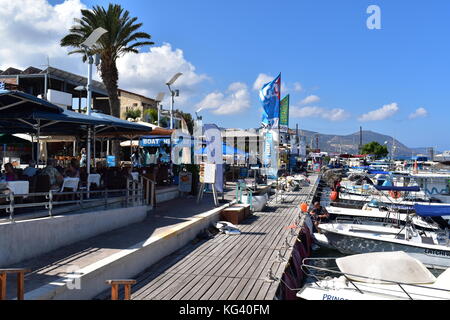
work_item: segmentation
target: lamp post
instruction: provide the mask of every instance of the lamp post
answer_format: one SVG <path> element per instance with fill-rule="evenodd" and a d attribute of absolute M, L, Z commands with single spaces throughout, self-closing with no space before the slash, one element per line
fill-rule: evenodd
<path fill-rule="evenodd" d="M 155 100 L 157 104 L 157 124 L 159 128 L 160 126 L 160 104 L 164 98 L 165 94 L 162 92 L 160 92 L 155 99 Z"/>
<path fill-rule="evenodd" d="M 92 93 L 92 67 L 94 60 L 92 56 L 89 51 L 94 48 L 95 45 L 102 35 L 104 35 L 108 31 L 100 27 L 94 30 L 89 36 L 81 45 L 85 52 L 86 56 L 88 60 L 88 67 L 87 92 L 87 113 L 88 117 L 91 113 Z M 87 174 L 90 175 L 91 155 L 91 141 L 92 129 L 89 125 L 88 129 L 87 148 Z"/>
<path fill-rule="evenodd" d="M 179 96 L 179 90 L 172 91 L 174 90 L 171 89 L 171 85 L 173 85 L 178 78 L 182 75 L 182 73 L 178 73 L 174 75 L 166 84 L 168 87 L 171 94 L 171 98 L 170 115 L 170 129 L 173 129 L 173 111 L 174 99 L 175 95 Z"/>

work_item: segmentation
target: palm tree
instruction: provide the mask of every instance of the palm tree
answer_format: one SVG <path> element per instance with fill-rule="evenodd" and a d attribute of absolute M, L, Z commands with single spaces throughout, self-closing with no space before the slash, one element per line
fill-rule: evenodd
<path fill-rule="evenodd" d="M 82 19 L 75 19 L 75 25 L 71 27 L 70 33 L 62 39 L 60 44 L 64 47 L 72 47 L 76 48 L 68 54 L 80 53 L 83 54 L 83 62 L 87 59 L 80 44 L 96 29 L 101 27 L 108 31 L 99 39 L 97 47 L 91 50 L 90 54 L 99 54 L 101 58 L 100 70 L 100 74 L 109 96 L 110 112 L 113 116 L 120 117 L 120 101 L 118 97 L 118 81 L 119 75 L 116 63 L 117 59 L 127 53 L 138 53 L 138 48 L 147 45 L 153 45 L 153 42 L 146 41 L 152 37 L 147 33 L 138 31 L 141 27 L 143 23 L 136 23 L 137 17 L 130 17 L 129 11 L 124 10 L 120 5 L 110 4 L 107 10 L 100 6 L 96 6 L 91 10 L 81 9 Z"/>

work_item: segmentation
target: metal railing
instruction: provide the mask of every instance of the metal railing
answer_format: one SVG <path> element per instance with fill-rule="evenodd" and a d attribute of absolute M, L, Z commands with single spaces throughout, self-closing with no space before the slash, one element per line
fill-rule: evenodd
<path fill-rule="evenodd" d="M 50 217 L 68 212 L 73 213 L 74 210 L 101 207 L 107 208 L 118 204 L 124 207 L 133 207 L 145 204 L 142 179 L 138 180 L 127 179 L 126 189 L 87 190 L 86 188 L 71 192 L 60 192 L 51 190 L 47 192 L 42 192 L 23 194 L 15 194 L 11 191 L 5 194 L 0 194 L 0 201 L 7 204 L 0 204 L 0 212 L 4 209 L 9 216 L 10 223 L 15 221 L 17 209 L 35 208 L 36 209 L 43 208 L 39 211 L 33 210 L 34 218 L 49 216 Z M 26 202 L 26 199 L 38 199 L 38 202 Z M 31 212 L 22 212 L 23 215 L 33 213 Z"/>

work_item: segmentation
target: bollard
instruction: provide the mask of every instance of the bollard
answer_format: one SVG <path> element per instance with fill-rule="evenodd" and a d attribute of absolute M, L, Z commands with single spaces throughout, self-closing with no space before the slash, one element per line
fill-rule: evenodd
<path fill-rule="evenodd" d="M 125 292 L 124 296 L 124 300 L 130 300 L 131 296 L 131 285 L 132 285 L 136 284 L 137 280 L 108 280 L 105 282 L 111 285 L 111 300 L 119 300 L 119 287 L 120 285 L 124 285 Z"/>
<path fill-rule="evenodd" d="M 28 269 L 0 269 L 0 300 L 6 300 L 6 293 L 7 285 L 6 287 L 7 278 L 7 274 L 16 274 L 17 278 L 17 300 L 24 300 L 24 279 L 25 273 L 30 272 L 30 270 Z"/>

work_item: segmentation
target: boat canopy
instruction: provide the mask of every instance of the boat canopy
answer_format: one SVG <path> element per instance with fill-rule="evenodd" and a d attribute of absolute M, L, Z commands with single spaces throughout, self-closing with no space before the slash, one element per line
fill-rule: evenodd
<path fill-rule="evenodd" d="M 409 192 L 418 192 L 420 191 L 420 187 L 416 186 L 406 187 L 388 186 L 375 186 L 376 189 L 380 191 L 390 191 Z"/>
<path fill-rule="evenodd" d="M 387 175 L 391 174 L 390 172 L 386 171 L 377 170 L 373 170 L 369 169 L 367 173 L 370 174 L 377 175 L 375 174 L 380 174 Z"/>
<path fill-rule="evenodd" d="M 421 262 L 402 251 L 398 252 L 381 252 L 353 255 L 336 259 L 336 263 L 341 272 L 345 273 L 347 277 L 354 281 L 379 284 L 387 284 L 386 280 L 408 284 L 432 284 L 437 280 L 434 276 Z"/>
<path fill-rule="evenodd" d="M 416 210 L 417 215 L 424 217 L 433 217 L 450 216 L 450 205 L 431 205 L 433 206 L 427 205 L 423 205 L 415 204 L 414 206 L 415 212 Z"/>

